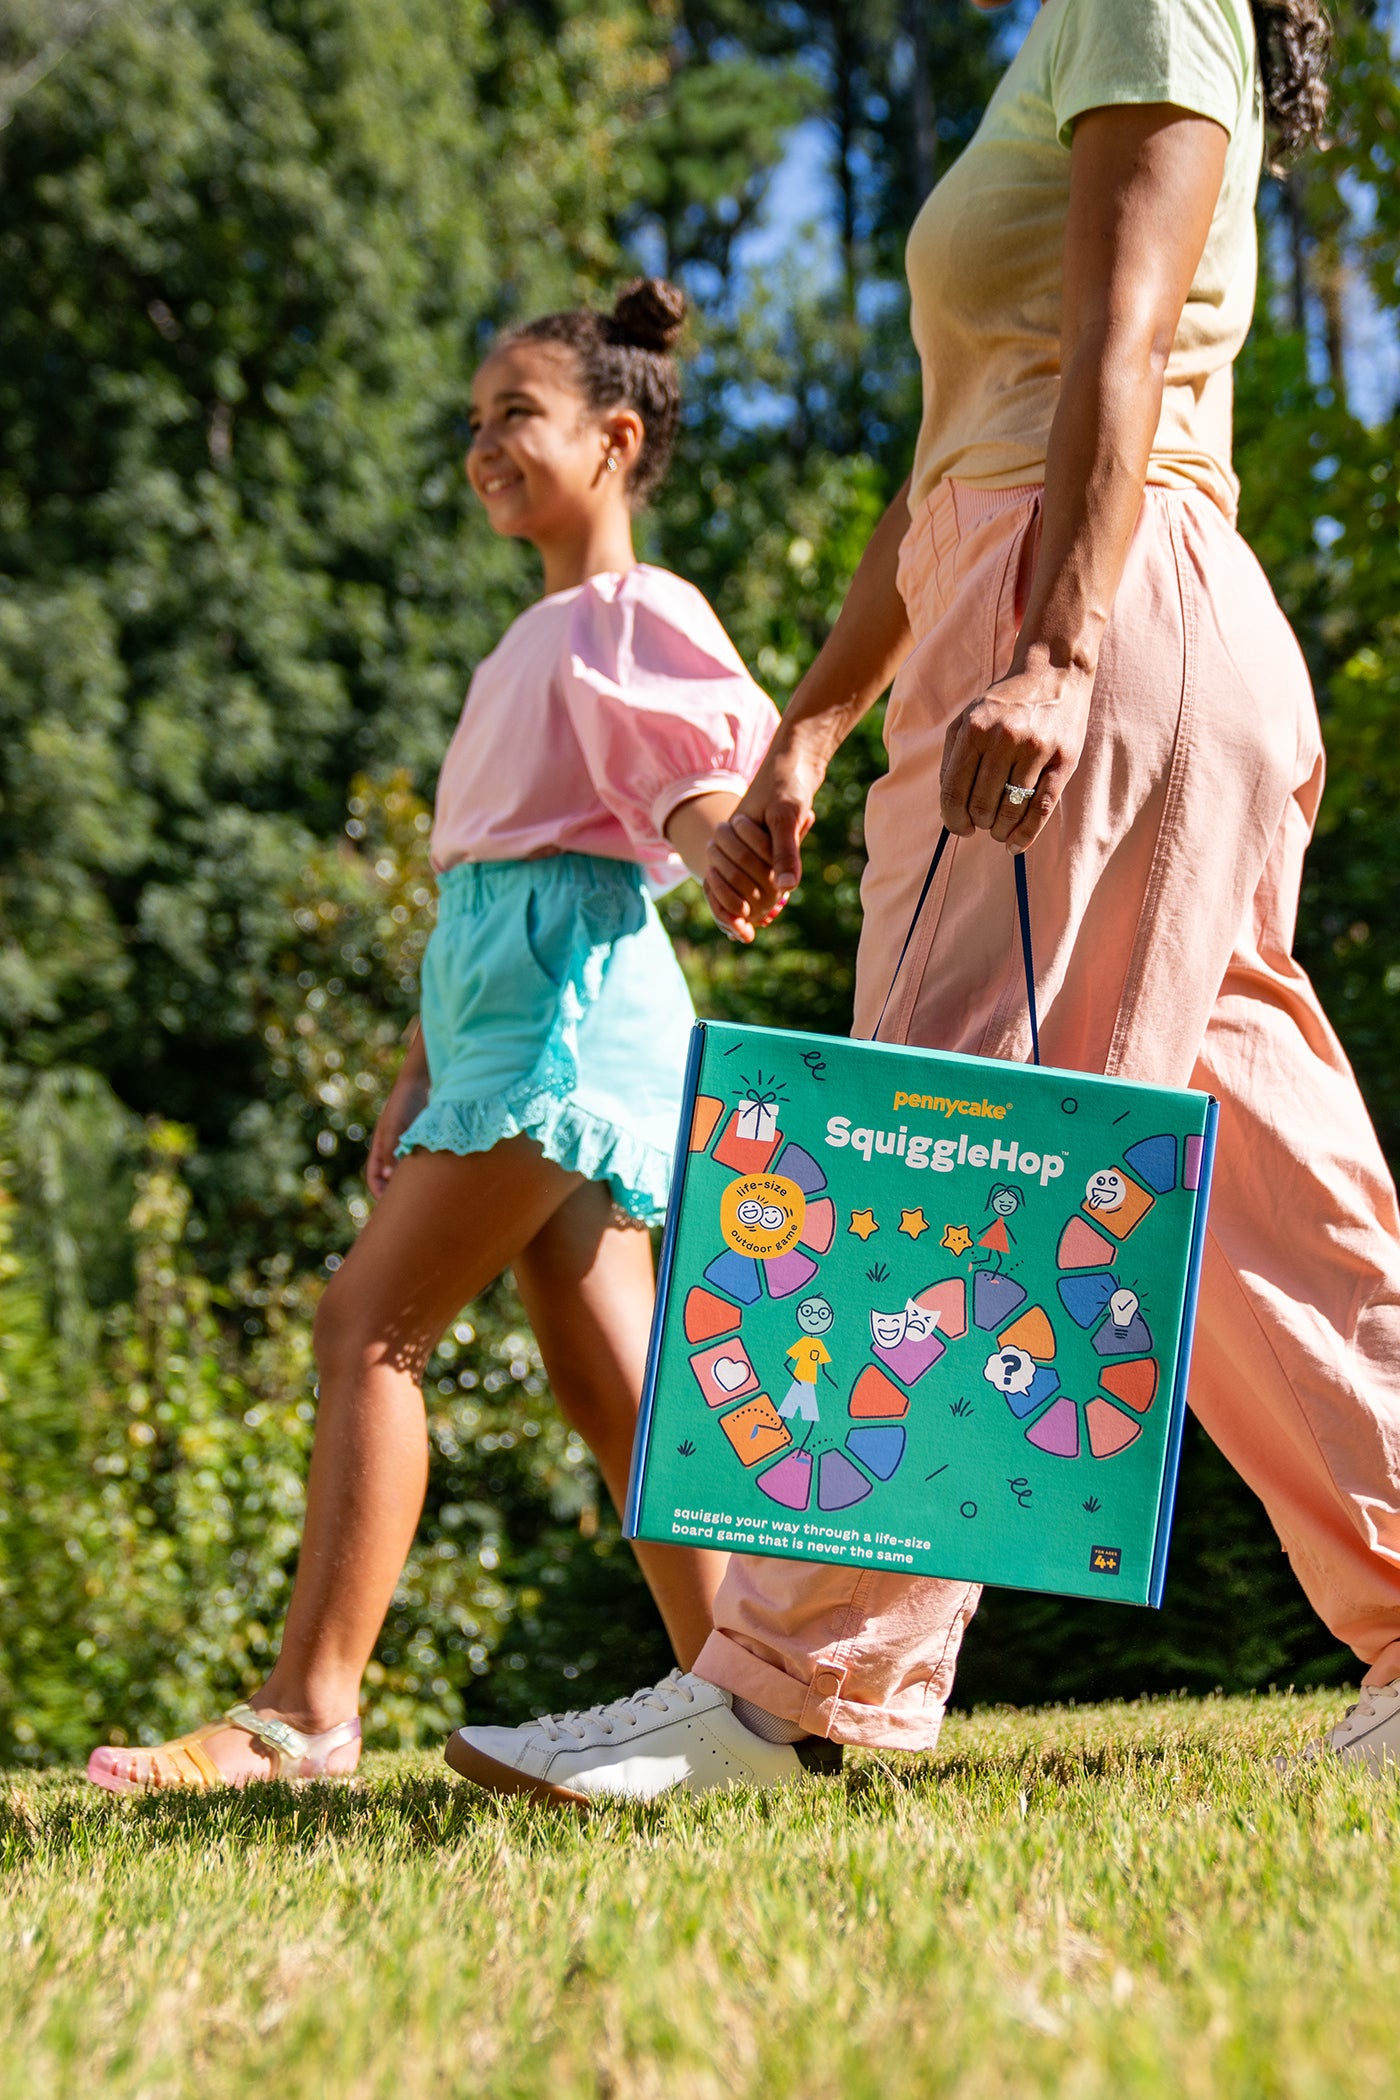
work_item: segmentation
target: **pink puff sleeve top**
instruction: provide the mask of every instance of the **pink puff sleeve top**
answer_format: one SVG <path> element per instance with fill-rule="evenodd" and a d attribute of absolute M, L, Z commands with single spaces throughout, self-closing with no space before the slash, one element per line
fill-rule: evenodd
<path fill-rule="evenodd" d="M 475 673 L 440 775 L 431 845 L 432 864 L 439 873 L 462 861 L 526 860 L 569 851 L 640 863 L 657 890 L 683 879 L 686 869 L 665 838 L 664 825 L 680 803 L 710 790 L 745 791 L 777 726 L 778 712 L 747 671 L 712 608 L 697 589 L 668 571 L 642 564 L 625 573 L 594 576 L 577 588 L 547 596 L 520 616 Z"/>

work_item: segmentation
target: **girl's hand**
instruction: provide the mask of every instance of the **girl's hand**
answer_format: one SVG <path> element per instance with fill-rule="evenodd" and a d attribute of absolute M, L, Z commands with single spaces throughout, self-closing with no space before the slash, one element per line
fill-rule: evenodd
<path fill-rule="evenodd" d="M 711 842 L 704 884 L 706 896 L 717 922 L 738 941 L 751 945 L 757 929 L 772 922 L 801 880 L 801 843 L 814 822 L 813 804 L 828 762 L 797 733 L 786 737 L 781 727 L 750 787 L 728 822 L 718 827 Z"/>
<path fill-rule="evenodd" d="M 384 1193 L 395 1170 L 397 1145 L 407 1127 L 427 1105 L 431 1088 L 420 1031 L 415 1033 L 402 1067 L 373 1131 L 364 1177 L 371 1197 L 377 1201 Z"/>
<path fill-rule="evenodd" d="M 1078 668 L 1066 670 L 1046 665 L 1013 672 L 964 709 L 951 726 L 945 745 L 941 782 L 941 820 L 956 836 L 969 836 L 976 829 L 987 830 L 1014 853 L 1024 852 L 1047 823 L 1080 759 L 1087 727 L 1094 676 Z M 1017 802 L 1006 797 L 1007 786 L 1032 790 L 1028 800 Z"/>

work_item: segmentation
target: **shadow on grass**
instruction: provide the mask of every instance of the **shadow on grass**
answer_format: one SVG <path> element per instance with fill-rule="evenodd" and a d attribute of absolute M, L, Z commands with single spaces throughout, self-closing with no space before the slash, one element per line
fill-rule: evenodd
<path fill-rule="evenodd" d="M 207 1794 L 192 1792 L 123 1799 L 74 1783 L 32 1800 L 0 1804 L 0 1870 L 36 1858 L 63 1855 L 86 1861 L 116 1850 L 240 1846 L 309 1855 L 329 1844 L 344 1844 L 356 1853 L 432 1854 L 481 1836 L 484 1829 L 504 1830 L 512 1841 L 546 1849 L 577 1842 L 578 1820 L 569 1809 L 517 1799 L 500 1800 L 450 1777 L 419 1773 L 357 1786 L 262 1782 L 246 1789 Z"/>

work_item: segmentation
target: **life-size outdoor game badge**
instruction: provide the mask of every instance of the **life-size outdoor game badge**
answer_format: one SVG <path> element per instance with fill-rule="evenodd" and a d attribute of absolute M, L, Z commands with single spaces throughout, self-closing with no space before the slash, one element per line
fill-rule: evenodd
<path fill-rule="evenodd" d="M 702 1023 L 694 1031 L 685 1114 L 628 1515 L 631 1535 L 1153 1604 L 1161 1600 L 1216 1114 L 1209 1097 L 1071 1073 L 793 1033 Z"/>

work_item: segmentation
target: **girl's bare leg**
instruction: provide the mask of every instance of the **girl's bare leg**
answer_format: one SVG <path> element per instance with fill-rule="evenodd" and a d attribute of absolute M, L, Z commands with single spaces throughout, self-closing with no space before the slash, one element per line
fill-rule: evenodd
<path fill-rule="evenodd" d="M 562 1415 L 591 1448 L 616 1507 L 623 1509 L 655 1294 L 649 1235 L 612 1222 L 611 1198 L 604 1184 L 582 1184 L 553 1214 L 513 1263 L 516 1281 Z M 635 1541 L 634 1549 L 682 1666 L 689 1669 L 712 1629 L 713 1600 L 729 1556 L 696 1548 Z"/>
<path fill-rule="evenodd" d="M 320 1301 L 315 1330 L 320 1396 L 301 1553 L 279 1656 L 265 1687 L 249 1702 L 313 1733 L 356 1715 L 361 1681 L 413 1541 L 426 1489 L 428 1451 L 421 1377 L 434 1348 L 451 1319 L 503 1271 L 583 1182 L 543 1156 L 532 1140 L 517 1137 L 479 1155 L 415 1152 L 399 1162 L 385 1193 Z M 229 1778 L 264 1773 L 271 1761 L 246 1734 L 230 1729 L 204 1746 Z M 354 1765 L 353 1745 L 332 1758 L 333 1770 Z"/>

